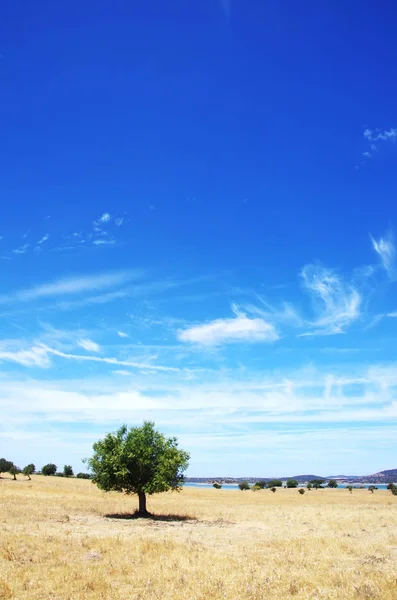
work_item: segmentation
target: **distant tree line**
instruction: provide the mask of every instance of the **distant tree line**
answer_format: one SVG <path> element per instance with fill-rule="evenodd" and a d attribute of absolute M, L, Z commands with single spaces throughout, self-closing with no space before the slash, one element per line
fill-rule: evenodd
<path fill-rule="evenodd" d="M 16 475 L 21 474 L 27 477 L 31 481 L 31 476 L 35 473 L 41 474 L 45 476 L 70 477 L 74 477 L 73 469 L 71 465 L 64 465 L 63 471 L 57 472 L 57 465 L 53 463 L 49 463 L 43 466 L 40 471 L 36 472 L 36 466 L 32 463 L 28 464 L 22 469 L 14 464 L 14 462 L 0 457 L 0 479 L 2 473 L 8 473 L 13 476 L 13 480 L 17 479 Z M 80 472 L 76 476 L 77 478 L 84 479 L 89 479 L 92 477 L 87 473 Z"/>

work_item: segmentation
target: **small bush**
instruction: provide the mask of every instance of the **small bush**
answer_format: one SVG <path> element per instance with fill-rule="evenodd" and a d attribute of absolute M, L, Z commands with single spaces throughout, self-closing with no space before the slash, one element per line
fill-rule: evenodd
<path fill-rule="evenodd" d="M 273 487 L 270 488 L 273 493 L 275 493 L 277 488 L 273 486 Z"/>
<path fill-rule="evenodd" d="M 351 494 L 353 490 L 353 487 L 354 486 L 350 485 L 346 488 L 348 489 Z"/>
<path fill-rule="evenodd" d="M 305 490 L 302 488 L 301 487 L 298 491 L 300 495 L 301 493 L 301 495 L 305 494 Z"/>
<path fill-rule="evenodd" d="M 248 482 L 244 481 L 238 484 L 238 486 L 241 491 L 245 491 L 250 489 L 250 486 Z"/>
<path fill-rule="evenodd" d="M 91 478 L 90 474 L 86 473 L 83 473 L 81 472 L 77 474 L 76 477 L 80 479 L 89 479 Z"/>
<path fill-rule="evenodd" d="M 217 489 L 221 489 L 222 487 L 222 485 L 217 482 L 214 482 L 213 485 L 214 488 Z"/>
<path fill-rule="evenodd" d="M 331 488 L 336 488 L 338 487 L 338 483 L 337 482 L 335 479 L 330 479 L 328 483 L 328 487 Z"/>
<path fill-rule="evenodd" d="M 251 489 L 255 492 L 260 490 L 262 489 L 258 484 L 254 484 Z"/>

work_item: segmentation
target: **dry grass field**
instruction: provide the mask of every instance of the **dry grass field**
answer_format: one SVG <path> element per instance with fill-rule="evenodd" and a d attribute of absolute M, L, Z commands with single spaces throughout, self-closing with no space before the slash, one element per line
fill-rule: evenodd
<path fill-rule="evenodd" d="M 159 517 L 153 520 L 124 518 L 136 508 L 136 498 L 100 492 L 90 481 L 32 476 L 32 482 L 20 480 L 0 479 L 1 538 L 0 543 L 0 599 L 75 600 L 113 599 L 118 600 L 198 600 L 217 599 L 238 600 L 281 599 L 397 599 L 397 498 L 386 491 L 376 491 L 373 495 L 363 490 L 323 490 L 307 492 L 302 496 L 295 490 L 248 492 L 221 490 L 185 489 L 179 494 L 163 494 L 149 498 L 148 508 Z"/>

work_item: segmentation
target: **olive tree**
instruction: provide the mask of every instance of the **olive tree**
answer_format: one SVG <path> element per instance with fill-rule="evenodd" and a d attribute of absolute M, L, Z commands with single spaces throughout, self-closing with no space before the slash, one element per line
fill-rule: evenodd
<path fill-rule="evenodd" d="M 327 485 L 328 488 L 334 488 L 334 489 L 338 487 L 338 484 L 336 480 L 334 479 L 330 479 Z"/>
<path fill-rule="evenodd" d="M 295 479 L 288 479 L 286 483 L 287 488 L 297 488 L 299 484 L 299 482 Z"/>
<path fill-rule="evenodd" d="M 12 465 L 8 471 L 13 477 L 14 482 L 15 481 L 17 480 L 16 475 L 20 473 L 21 473 L 21 469 L 15 465 L 13 463 Z"/>
<path fill-rule="evenodd" d="M 57 470 L 57 465 L 53 463 L 49 463 L 45 465 L 44 465 L 41 470 L 41 473 L 46 476 L 50 476 L 55 475 L 55 474 Z"/>
<path fill-rule="evenodd" d="M 241 491 L 246 491 L 250 489 L 250 485 L 247 481 L 243 481 L 239 483 L 238 486 Z"/>
<path fill-rule="evenodd" d="M 30 481 L 31 479 L 30 475 L 31 476 L 34 473 L 36 469 L 34 464 L 32 462 L 24 467 L 22 471 L 23 475 L 27 476 Z"/>
<path fill-rule="evenodd" d="M 13 466 L 13 462 L 8 460 L 4 458 L 0 458 L 0 474 L 3 473 L 8 473 Z"/>
<path fill-rule="evenodd" d="M 93 445 L 94 455 L 87 461 L 93 475 L 92 480 L 99 488 L 105 491 L 117 491 L 129 494 L 137 494 L 139 501 L 138 515 L 147 517 L 146 496 L 171 490 L 176 491 L 180 490 L 184 480 L 183 472 L 187 469 L 190 457 L 189 453 L 178 448 L 178 442 L 176 437 L 168 438 L 155 429 L 153 422 L 145 421 L 142 426 L 128 428 L 125 424 L 114 433 L 107 434 L 104 439 L 98 441 Z"/>

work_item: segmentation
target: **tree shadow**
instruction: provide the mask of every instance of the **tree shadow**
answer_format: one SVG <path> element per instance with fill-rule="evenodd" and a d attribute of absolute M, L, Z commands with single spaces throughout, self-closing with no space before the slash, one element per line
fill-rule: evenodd
<path fill-rule="evenodd" d="M 133 520 L 142 519 L 152 521 L 173 522 L 196 521 L 196 518 L 188 515 L 168 514 L 154 514 L 150 513 L 142 514 L 137 511 L 133 513 L 125 513 L 105 514 L 104 517 L 111 519 L 129 520 Z"/>

